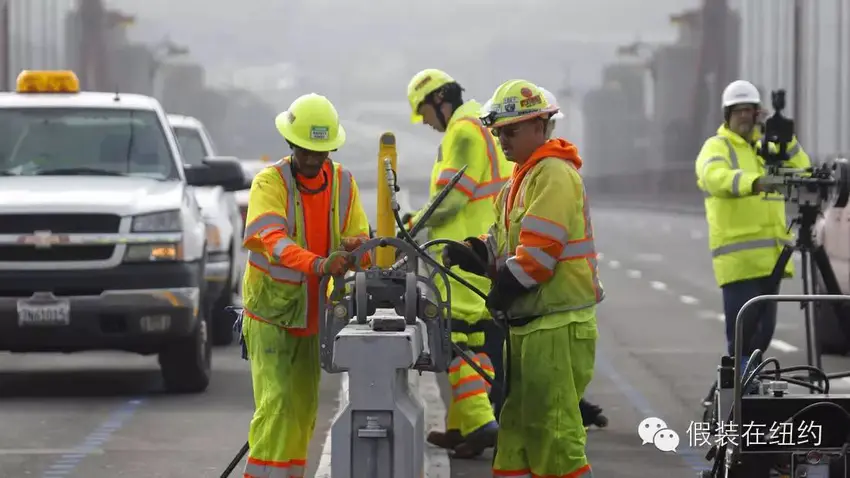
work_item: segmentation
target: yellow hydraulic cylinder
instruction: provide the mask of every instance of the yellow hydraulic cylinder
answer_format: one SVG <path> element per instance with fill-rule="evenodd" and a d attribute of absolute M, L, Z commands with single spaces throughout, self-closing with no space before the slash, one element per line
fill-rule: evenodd
<path fill-rule="evenodd" d="M 377 183 L 377 214 L 376 237 L 396 237 L 396 227 L 391 204 L 391 197 L 386 177 L 387 177 L 385 159 L 390 159 L 393 171 L 398 175 L 396 139 L 393 133 L 387 132 L 381 135 L 378 154 Z M 381 268 L 388 268 L 393 264 L 395 257 L 395 251 L 393 247 L 378 247 L 376 253 L 376 265 Z"/>

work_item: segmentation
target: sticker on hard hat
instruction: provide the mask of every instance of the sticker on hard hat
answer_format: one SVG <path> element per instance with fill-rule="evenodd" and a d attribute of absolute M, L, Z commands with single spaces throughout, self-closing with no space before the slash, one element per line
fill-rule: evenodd
<path fill-rule="evenodd" d="M 527 108 L 531 106 L 537 105 L 542 103 L 542 100 L 540 95 L 536 95 L 531 97 L 530 97 L 521 101 L 520 104 L 521 108 Z"/>
<path fill-rule="evenodd" d="M 432 79 L 431 75 L 427 76 L 421 80 L 415 85 L 414 90 L 419 90 L 432 80 Z"/>
<path fill-rule="evenodd" d="M 310 132 L 311 139 L 316 140 L 327 140 L 329 137 L 329 128 L 324 126 L 312 126 Z"/>
<path fill-rule="evenodd" d="M 290 111 L 287 111 L 288 115 L 287 118 L 289 123 L 292 124 L 295 122 L 296 118 L 294 114 Z"/>
<path fill-rule="evenodd" d="M 533 93 L 530 88 L 524 87 L 520 90 L 521 95 L 524 97 L 529 98 L 533 96 Z"/>

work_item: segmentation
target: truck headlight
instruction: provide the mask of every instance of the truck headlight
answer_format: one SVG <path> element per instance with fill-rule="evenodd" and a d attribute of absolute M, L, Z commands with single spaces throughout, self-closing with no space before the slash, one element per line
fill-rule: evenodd
<path fill-rule="evenodd" d="M 135 216 L 132 223 L 132 232 L 181 232 L 182 226 L 181 216 L 179 210 L 173 210 L 153 213 Z"/>
<path fill-rule="evenodd" d="M 126 262 L 166 262 L 179 261 L 183 259 L 182 247 L 178 244 L 132 244 L 127 247 L 124 260 Z"/>

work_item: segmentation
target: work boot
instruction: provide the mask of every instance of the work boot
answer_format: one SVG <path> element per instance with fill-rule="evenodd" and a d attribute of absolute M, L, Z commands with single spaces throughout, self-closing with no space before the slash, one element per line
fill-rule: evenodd
<path fill-rule="evenodd" d="M 427 442 L 433 445 L 444 449 L 451 450 L 463 443 L 464 440 L 459 430 L 455 429 L 453 430 L 448 430 L 444 432 L 433 431 L 428 434 L 427 438 Z"/>
<path fill-rule="evenodd" d="M 472 459 L 482 454 L 485 449 L 495 447 L 499 430 L 499 426 L 496 421 L 492 421 L 467 435 L 462 443 L 455 447 L 452 457 L 458 459 Z"/>
<path fill-rule="evenodd" d="M 589 428 L 592 424 L 602 429 L 608 425 L 608 419 L 602 413 L 602 408 L 589 402 L 582 398 L 579 404 L 584 427 Z"/>

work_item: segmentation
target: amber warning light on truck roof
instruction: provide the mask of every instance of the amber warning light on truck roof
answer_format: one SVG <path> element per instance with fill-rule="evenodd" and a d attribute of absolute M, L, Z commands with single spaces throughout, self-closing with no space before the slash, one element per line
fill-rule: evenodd
<path fill-rule="evenodd" d="M 79 79 L 73 71 L 64 70 L 52 71 L 24 70 L 18 75 L 16 89 L 17 93 L 78 93 L 80 90 Z"/>

